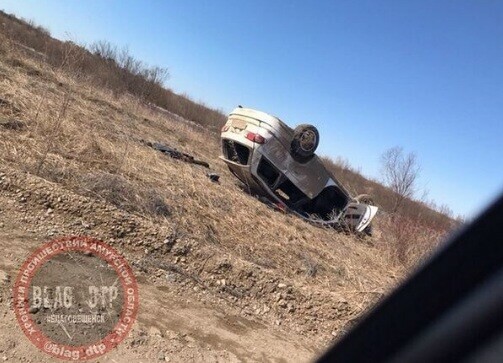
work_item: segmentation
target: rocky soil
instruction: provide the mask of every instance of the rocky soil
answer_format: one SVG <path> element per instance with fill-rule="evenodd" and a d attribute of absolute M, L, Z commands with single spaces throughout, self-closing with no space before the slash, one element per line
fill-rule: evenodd
<path fill-rule="evenodd" d="M 12 308 L 12 284 L 23 261 L 41 244 L 59 236 L 84 235 L 98 238 L 121 252 L 130 263 L 140 284 L 140 308 L 137 322 L 130 336 L 112 352 L 97 360 L 114 362 L 195 361 L 207 362 L 236 361 L 255 361 L 274 362 L 311 360 L 354 325 L 365 311 L 381 299 L 406 273 L 382 247 L 386 242 L 378 225 L 373 238 L 364 239 L 311 225 L 295 217 L 270 208 L 246 192 L 218 159 L 220 148 L 218 137 L 168 112 L 162 112 L 129 95 L 117 95 L 109 90 L 98 88 L 79 74 L 53 68 L 39 60 L 28 57 L 0 35 L 0 267 L 1 299 L 0 359 L 8 361 L 45 362 L 53 361 L 32 345 L 18 327 Z M 210 164 L 212 170 L 221 176 L 217 184 L 206 177 L 207 168 L 171 158 L 147 146 L 142 140 L 161 141 Z"/>
<path fill-rule="evenodd" d="M 323 345 L 309 323 L 317 320 L 316 315 L 325 305 L 311 303 L 315 298 L 306 296 L 279 280 L 245 267 L 235 267 L 223 257 L 218 262 L 204 265 L 194 254 L 194 247 L 187 253 L 187 242 L 179 241 L 173 232 L 154 225 L 138 216 L 127 214 L 103 202 L 76 195 L 42 179 L 2 167 L 0 174 L 0 275 L 1 283 L 0 314 L 2 322 L 0 333 L 0 357 L 3 361 L 46 362 L 53 360 L 32 346 L 17 325 L 12 308 L 11 288 L 21 264 L 32 250 L 42 243 L 60 235 L 83 235 L 100 236 L 121 251 L 134 267 L 140 286 L 140 310 L 137 323 L 129 338 L 115 350 L 97 360 L 111 362 L 132 361 L 199 361 L 203 362 L 236 361 L 304 361 L 313 358 Z M 345 305 L 342 300 L 334 309 L 334 314 L 345 314 Z M 298 316 L 311 312 L 310 317 L 299 321 Z"/>

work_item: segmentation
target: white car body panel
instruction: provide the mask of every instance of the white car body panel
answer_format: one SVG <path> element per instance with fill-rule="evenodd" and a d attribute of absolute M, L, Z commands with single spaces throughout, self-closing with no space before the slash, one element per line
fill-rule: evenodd
<path fill-rule="evenodd" d="M 323 224 L 330 224 L 334 223 L 343 224 L 358 232 L 364 231 L 370 224 L 377 212 L 377 207 L 357 202 L 325 167 L 320 159 L 315 155 L 309 160 L 302 163 L 295 160 L 290 153 L 290 147 L 294 134 L 294 130 L 277 118 L 261 111 L 238 107 L 231 112 L 221 134 L 223 154 L 220 158 L 226 163 L 233 174 L 250 187 L 261 190 L 276 202 L 290 208 L 294 205 L 295 212 L 306 219 L 313 220 L 309 215 L 316 212 L 315 201 L 336 198 L 339 204 L 338 212 L 327 221 L 326 212 L 324 219 L 319 221 Z M 309 197 L 309 203 L 314 203 L 312 208 L 308 210 L 295 208 L 300 204 L 293 203 L 292 199 L 285 200 L 275 189 L 286 180 L 290 181 L 298 191 L 293 194 L 303 193 L 302 201 Z M 263 160 L 267 161 L 269 172 L 278 173 L 278 177 L 275 182 L 264 180 L 264 176 L 260 174 L 259 167 Z M 258 134 L 264 138 L 265 142 L 261 144 L 250 140 L 246 137 L 248 133 Z M 240 158 L 247 158 L 246 162 L 235 157 L 238 146 L 243 154 Z M 230 147 L 233 149 L 231 158 L 226 148 Z M 327 193 L 330 188 L 337 191 L 334 196 L 333 192 Z M 343 208 L 341 200 L 345 200 Z"/>

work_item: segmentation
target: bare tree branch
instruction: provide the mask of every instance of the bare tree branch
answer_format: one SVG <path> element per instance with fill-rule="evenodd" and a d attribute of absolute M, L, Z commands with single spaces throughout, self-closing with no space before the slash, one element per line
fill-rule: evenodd
<path fill-rule="evenodd" d="M 382 163 L 381 173 L 384 184 L 388 186 L 395 194 L 392 211 L 390 212 L 395 213 L 400 209 L 404 200 L 412 198 L 416 190 L 416 181 L 419 175 L 420 168 L 417 161 L 416 155 L 413 153 L 404 154 L 403 148 L 397 146 L 389 149 L 384 152 L 381 157 L 381 165 Z"/>

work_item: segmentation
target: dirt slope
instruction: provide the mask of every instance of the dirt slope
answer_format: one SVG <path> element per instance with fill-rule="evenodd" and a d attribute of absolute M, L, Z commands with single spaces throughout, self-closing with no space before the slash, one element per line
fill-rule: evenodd
<path fill-rule="evenodd" d="M 220 162 L 218 137 L 166 113 L 156 110 L 129 96 L 116 96 L 94 86 L 79 74 L 66 74 L 20 53 L 15 44 L 0 42 L 0 234 L 2 288 L 1 315 L 2 322 L 0 355 L 15 361 L 43 361 L 47 358 L 30 345 L 16 325 L 10 305 L 10 290 L 17 268 L 36 246 L 53 237 L 72 234 L 95 236 L 119 249 L 132 264 L 140 282 L 141 307 L 138 322 L 130 338 L 114 352 L 106 356 L 105 361 L 156 361 L 160 358 L 175 361 L 302 361 L 311 359 L 355 322 L 362 312 L 385 295 L 405 273 L 379 249 L 382 233 L 378 230 L 373 238 L 362 239 L 315 227 L 271 209 L 244 192 Z M 209 162 L 212 169 L 221 175 L 221 184 L 212 183 L 206 176 L 205 168 L 169 158 L 145 145 L 141 140 L 161 141 Z"/>

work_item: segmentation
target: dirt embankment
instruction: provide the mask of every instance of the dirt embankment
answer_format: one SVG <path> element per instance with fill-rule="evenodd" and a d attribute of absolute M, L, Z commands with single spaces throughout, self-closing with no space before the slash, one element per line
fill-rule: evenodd
<path fill-rule="evenodd" d="M 140 282 L 140 310 L 137 324 L 128 340 L 100 361 L 303 361 L 311 359 L 357 320 L 361 313 L 387 293 L 404 274 L 403 268 L 393 264 L 378 248 L 382 234 L 377 227 L 376 236 L 362 240 L 330 230 L 320 229 L 271 209 L 243 191 L 218 160 L 219 144 L 215 136 L 156 110 L 129 96 L 116 97 L 81 78 L 56 70 L 9 47 L 0 53 L 0 231 L 2 293 L 1 310 L 2 322 L 0 356 L 13 361 L 51 361 L 29 344 L 16 324 L 10 300 L 12 283 L 23 260 L 44 241 L 62 235 L 91 235 L 109 243 L 126 256 Z M 172 159 L 144 145 L 139 140 L 161 141 L 209 162 L 212 169 L 221 175 L 221 184 L 212 183 L 206 176 L 205 168 Z"/>

